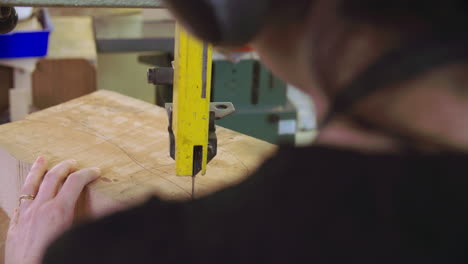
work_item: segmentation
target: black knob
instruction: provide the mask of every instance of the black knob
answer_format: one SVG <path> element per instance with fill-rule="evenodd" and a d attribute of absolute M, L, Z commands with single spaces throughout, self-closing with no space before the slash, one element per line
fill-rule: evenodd
<path fill-rule="evenodd" d="M 0 7 L 0 34 L 4 34 L 10 32 L 16 27 L 18 20 L 18 16 L 16 11 L 15 8 L 11 7 Z"/>
<path fill-rule="evenodd" d="M 147 77 L 148 79 L 148 83 L 156 85 L 172 85 L 173 83 L 174 76 L 174 72 L 173 68 L 169 67 L 161 67 L 157 68 L 150 69 L 149 68 Z"/>

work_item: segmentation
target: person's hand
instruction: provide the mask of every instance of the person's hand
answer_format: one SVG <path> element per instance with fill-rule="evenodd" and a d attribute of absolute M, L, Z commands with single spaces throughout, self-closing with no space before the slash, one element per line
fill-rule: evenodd
<path fill-rule="evenodd" d="M 100 169 L 90 169 L 76 170 L 76 160 L 64 161 L 48 171 L 46 162 L 44 158 L 39 157 L 32 166 L 31 170 L 26 179 L 21 194 L 28 197 L 20 202 L 19 208 L 15 209 L 14 215 L 9 227 L 6 244 L 5 260 L 5 264 L 39 264 L 48 246 L 57 236 L 70 227 L 73 221 L 75 205 L 81 193 L 85 186 L 99 177 L 100 173 Z"/>

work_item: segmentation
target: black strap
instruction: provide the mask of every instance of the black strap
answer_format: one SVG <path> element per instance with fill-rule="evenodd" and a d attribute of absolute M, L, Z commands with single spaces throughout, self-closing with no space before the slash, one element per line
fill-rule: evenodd
<path fill-rule="evenodd" d="M 361 101 L 380 90 L 407 81 L 414 79 L 423 74 L 442 66 L 453 64 L 464 64 L 468 63 L 468 37 L 461 37 L 439 36 L 438 38 L 426 39 L 411 42 L 393 50 L 384 55 L 352 81 L 335 99 L 330 110 L 323 121 L 319 126 L 321 128 L 325 127 L 332 119 L 340 115 L 347 114 L 356 125 L 368 129 L 380 132 L 391 136 L 400 140 L 403 150 L 413 152 L 415 151 L 415 144 L 421 143 L 414 136 L 404 134 L 396 128 L 383 128 L 378 125 L 371 123 L 360 118 L 352 113 L 352 108 Z"/>
<path fill-rule="evenodd" d="M 350 111 L 359 102 L 380 90 L 415 78 L 433 69 L 450 64 L 468 63 L 468 37 L 464 38 L 459 38 L 445 37 L 436 39 L 425 39 L 413 42 L 395 49 L 384 55 L 369 67 L 356 78 L 344 89 L 342 93 L 336 96 L 329 112 L 321 123 L 319 127 L 323 127 L 331 121 L 335 117 Z"/>
<path fill-rule="evenodd" d="M 440 38 L 425 39 L 409 43 L 393 50 L 384 55 L 366 70 L 359 75 L 335 98 L 330 110 L 322 122 L 319 127 L 322 128 L 328 124 L 332 119 L 340 115 L 347 114 L 356 125 L 368 129 L 380 132 L 391 136 L 400 140 L 402 147 L 405 151 L 412 152 L 416 151 L 414 146 L 419 143 L 423 143 L 413 136 L 404 134 L 397 129 L 383 128 L 359 117 L 352 113 L 352 109 L 355 105 L 369 96 L 384 88 L 414 79 L 423 74 L 442 66 L 453 64 L 464 64 L 468 63 L 468 37 L 457 37 L 457 38 L 446 36 Z"/>

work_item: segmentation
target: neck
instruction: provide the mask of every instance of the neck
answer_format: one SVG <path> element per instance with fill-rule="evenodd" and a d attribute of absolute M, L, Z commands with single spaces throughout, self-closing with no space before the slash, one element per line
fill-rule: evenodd
<path fill-rule="evenodd" d="M 369 131 L 355 126 L 349 119 L 341 119 L 334 121 L 325 127 L 320 133 L 317 139 L 316 143 L 320 145 L 326 145 L 339 148 L 353 149 L 354 150 L 364 152 L 372 152 L 383 153 L 385 152 L 392 153 L 400 151 L 400 142 L 387 135 L 373 131 Z"/>
<path fill-rule="evenodd" d="M 367 99 L 358 106 L 355 113 L 380 129 L 379 131 L 369 130 L 359 126 L 345 118 L 334 120 L 321 131 L 317 143 L 331 145 L 338 147 L 351 148 L 362 151 L 387 152 L 399 151 L 404 142 L 392 135 L 395 134 L 412 139 L 409 143 L 412 147 L 425 152 L 439 152 L 443 151 L 468 152 L 468 96 L 459 92 L 468 90 L 464 82 L 465 70 L 457 71 L 451 68 L 429 74 L 417 80 L 407 83 L 402 87 L 391 87 Z"/>

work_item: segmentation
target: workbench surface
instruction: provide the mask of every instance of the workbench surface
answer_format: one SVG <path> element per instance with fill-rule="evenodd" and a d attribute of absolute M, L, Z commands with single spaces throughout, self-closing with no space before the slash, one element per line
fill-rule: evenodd
<path fill-rule="evenodd" d="M 20 189 L 30 165 L 38 155 L 44 156 L 53 165 L 65 159 L 76 159 L 81 167 L 101 167 L 103 176 L 88 188 L 79 203 L 78 210 L 81 215 L 99 215 L 140 202 L 150 195 L 154 194 L 164 199 L 171 200 L 189 199 L 191 194 L 191 177 L 175 177 L 175 165 L 169 154 L 168 123 L 165 109 L 109 91 L 100 91 L 28 116 L 25 120 L 0 126 L 0 205 L 10 216 L 17 203 Z M 262 162 L 276 150 L 275 146 L 263 141 L 226 129 L 218 127 L 218 155 L 208 166 L 207 175 L 197 177 L 196 185 L 197 195 L 205 195 L 240 181 L 255 170 Z"/>

